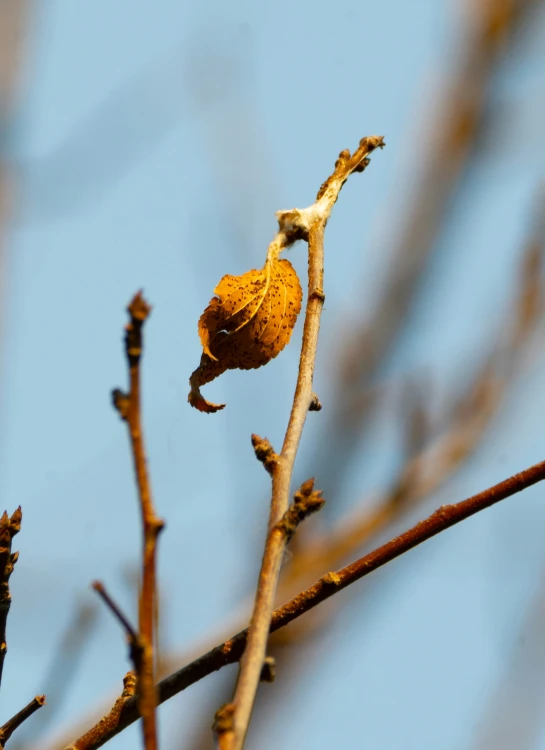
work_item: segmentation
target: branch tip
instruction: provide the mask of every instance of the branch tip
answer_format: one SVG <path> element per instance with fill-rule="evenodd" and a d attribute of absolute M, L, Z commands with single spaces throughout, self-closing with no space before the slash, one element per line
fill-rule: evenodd
<path fill-rule="evenodd" d="M 147 302 L 142 295 L 142 291 L 139 291 L 133 298 L 127 309 L 131 321 L 125 326 L 125 348 L 130 367 L 136 366 L 139 362 L 142 352 L 142 328 L 143 324 L 149 316 L 152 308 Z"/>
<path fill-rule="evenodd" d="M 3 748 L 14 732 L 21 725 L 40 708 L 45 705 L 46 697 L 45 695 L 38 695 L 26 706 L 3 725 L 0 728 L 0 747 Z"/>
<path fill-rule="evenodd" d="M 131 655 L 133 647 L 141 651 L 140 638 L 128 619 L 117 604 L 108 593 L 104 585 L 101 581 L 94 581 L 91 585 L 92 589 L 97 593 L 108 608 L 119 622 L 125 631 L 131 648 Z"/>
<path fill-rule="evenodd" d="M 128 395 L 120 389 L 117 388 L 112 390 L 111 394 L 112 404 L 118 413 L 120 417 L 123 421 L 127 420 L 130 408 L 130 399 Z"/>
<path fill-rule="evenodd" d="M 264 466 L 268 473 L 272 476 L 274 473 L 278 464 L 279 456 L 275 453 L 271 444 L 267 438 L 262 438 L 256 434 L 252 434 L 251 439 L 255 454 L 257 458 Z"/>
<path fill-rule="evenodd" d="M 134 296 L 126 309 L 132 321 L 142 324 L 149 316 L 152 309 L 151 305 L 147 302 L 143 296 L 143 290 L 139 290 Z"/>

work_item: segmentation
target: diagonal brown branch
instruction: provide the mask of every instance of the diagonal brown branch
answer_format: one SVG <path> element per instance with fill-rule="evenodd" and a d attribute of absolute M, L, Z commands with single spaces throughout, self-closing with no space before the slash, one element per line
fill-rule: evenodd
<path fill-rule="evenodd" d="M 141 420 L 140 391 L 140 362 L 143 344 L 142 339 L 142 326 L 152 310 L 139 291 L 132 300 L 128 308 L 130 321 L 126 328 L 125 344 L 130 376 L 130 390 L 127 395 L 116 389 L 112 394 L 114 406 L 127 424 L 131 443 L 134 467 L 139 495 L 143 534 L 142 582 L 139 606 L 139 627 L 138 640 L 141 651 L 137 678 L 139 709 L 143 719 L 144 746 L 146 750 L 157 750 L 156 713 L 156 698 L 154 674 L 154 630 L 156 591 L 156 544 L 158 535 L 164 526 L 163 521 L 156 516 L 147 468 Z"/>
<path fill-rule="evenodd" d="M 229 711 L 230 720 L 228 724 L 223 721 L 218 743 L 222 750 L 239 750 L 243 747 L 265 657 L 270 623 L 281 564 L 286 544 L 286 535 L 277 527 L 289 505 L 290 485 L 296 456 L 307 414 L 313 400 L 312 385 L 323 301 L 324 237 L 325 226 L 343 185 L 353 172 L 363 170 L 369 162 L 368 155 L 375 149 L 384 145 L 382 137 L 363 138 L 352 156 L 347 149 L 341 153 L 336 163 L 334 172 L 320 188 L 315 204 L 306 209 L 281 212 L 277 213 L 280 229 L 273 243 L 285 247 L 289 244 L 294 229 L 308 241 L 309 274 L 308 283 L 308 295 L 298 376 L 291 413 L 282 449 L 272 473 L 272 497 L 268 531 L 253 611 L 249 627 L 247 645 L 240 663 L 240 670 L 232 706 Z"/>
<path fill-rule="evenodd" d="M 393 539 L 338 571 L 328 573 L 307 589 L 273 612 L 270 624 L 270 633 L 278 630 L 312 609 L 325 600 L 422 543 L 477 513 L 545 479 L 545 460 L 528 468 L 477 494 L 456 504 L 442 506 L 427 518 Z M 249 630 L 245 629 L 163 680 L 158 684 L 158 701 L 162 703 L 212 673 L 240 659 L 246 645 Z M 95 750 L 139 718 L 137 702 L 133 699 L 126 702 L 115 726 L 110 726 L 109 731 L 102 733 L 96 742 L 82 746 L 87 750 Z M 64 750 L 79 749 L 78 740 Z"/>
<path fill-rule="evenodd" d="M 45 704 L 45 695 L 41 695 L 35 697 L 32 701 L 2 726 L 0 728 L 0 750 L 3 750 L 14 731 L 39 709 Z"/>

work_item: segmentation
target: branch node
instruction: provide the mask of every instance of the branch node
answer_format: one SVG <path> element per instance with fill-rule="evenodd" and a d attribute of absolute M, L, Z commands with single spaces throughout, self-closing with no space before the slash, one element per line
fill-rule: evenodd
<path fill-rule="evenodd" d="M 303 240 L 308 241 L 309 225 L 308 216 L 308 212 L 304 209 L 293 208 L 293 209 L 275 211 L 279 226 L 279 231 L 286 236 L 286 242 L 290 244 L 298 240 Z"/>
<path fill-rule="evenodd" d="M 324 586 L 332 586 L 336 588 L 341 584 L 341 580 L 338 574 L 334 572 L 330 572 L 322 577 L 321 581 Z"/>
<path fill-rule="evenodd" d="M 130 399 L 128 395 L 120 389 L 117 388 L 112 390 L 111 395 L 112 400 L 112 404 L 119 414 L 120 418 L 124 421 L 127 421 L 128 416 L 130 408 Z"/>
<path fill-rule="evenodd" d="M 216 711 L 212 728 L 218 735 L 227 732 L 234 731 L 234 721 L 235 707 L 234 703 L 227 703 L 222 706 Z"/>
<path fill-rule="evenodd" d="M 320 288 L 315 288 L 312 292 L 310 296 L 310 299 L 317 299 L 321 301 L 323 304 L 325 301 L 325 295 L 324 291 Z"/>
<path fill-rule="evenodd" d="M 309 411 L 319 411 L 322 409 L 322 405 L 316 393 L 312 393 L 311 400 L 309 406 Z"/>
<path fill-rule="evenodd" d="M 149 522 L 150 523 L 151 531 L 155 536 L 156 539 L 165 528 L 166 524 L 164 520 L 157 517 L 153 517 Z"/>
<path fill-rule="evenodd" d="M 260 680 L 264 682 L 270 683 L 274 682 L 276 675 L 276 663 L 275 658 L 271 656 L 267 656 L 264 661 L 260 677 Z"/>
<path fill-rule="evenodd" d="M 304 482 L 294 495 L 294 501 L 282 517 L 276 528 L 284 533 L 288 542 L 290 541 L 298 526 L 302 521 L 310 515 L 320 510 L 326 501 L 322 498 L 322 491 L 318 490 L 314 490 L 314 477 Z"/>
<path fill-rule="evenodd" d="M 271 444 L 267 438 L 262 438 L 256 434 L 252 434 L 251 439 L 255 454 L 257 458 L 264 466 L 268 473 L 272 476 L 276 470 L 279 460 L 279 456 L 275 453 Z"/>

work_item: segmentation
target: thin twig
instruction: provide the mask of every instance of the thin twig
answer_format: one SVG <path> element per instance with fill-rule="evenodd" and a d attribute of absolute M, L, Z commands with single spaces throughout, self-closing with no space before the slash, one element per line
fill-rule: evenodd
<path fill-rule="evenodd" d="M 125 631 L 129 648 L 129 652 L 130 658 L 133 663 L 135 675 L 141 675 L 142 671 L 142 663 L 144 648 L 141 637 L 136 631 L 126 616 L 119 607 L 106 590 L 103 584 L 99 580 L 92 583 L 92 587 L 98 594 Z"/>
<path fill-rule="evenodd" d="M 13 537 L 20 531 L 22 516 L 21 506 L 9 517 L 5 511 L 0 519 L 0 682 L 1 684 L 4 661 L 7 652 L 6 631 L 7 619 L 11 603 L 11 596 L 9 588 L 9 580 L 18 558 L 18 553 L 11 553 L 12 541 Z"/>
<path fill-rule="evenodd" d="M 143 344 L 142 339 L 142 326 L 152 310 L 139 291 L 132 300 L 128 308 L 130 321 L 126 328 L 125 344 L 130 376 L 130 390 L 127 395 L 116 389 L 112 394 L 114 405 L 127 424 L 130 436 L 134 467 L 139 494 L 143 533 L 142 583 L 139 606 L 139 627 L 138 640 L 142 650 L 138 674 L 138 696 L 143 723 L 144 747 L 148 750 L 156 750 L 157 746 L 156 715 L 155 711 L 156 703 L 154 672 L 154 636 L 156 589 L 156 544 L 158 535 L 164 526 L 163 521 L 156 516 L 147 469 L 141 421 L 140 392 L 140 362 Z"/>
<path fill-rule="evenodd" d="M 342 151 L 336 163 L 334 172 L 320 188 L 315 203 L 307 209 L 278 212 L 279 232 L 271 245 L 287 247 L 294 233 L 307 239 L 309 264 L 308 295 L 298 376 L 291 413 L 282 449 L 272 473 L 272 495 L 268 531 L 252 616 L 250 622 L 247 646 L 240 663 L 240 669 L 232 707 L 228 712 L 232 723 L 222 721 L 218 744 L 222 750 L 239 750 L 243 747 L 266 653 L 267 640 L 277 584 L 287 536 L 277 527 L 289 505 L 290 485 L 297 451 L 309 408 L 315 402 L 312 385 L 322 307 L 325 299 L 323 289 L 324 249 L 324 230 L 332 209 L 344 184 L 352 172 L 363 170 L 369 162 L 368 156 L 375 148 L 384 146 L 382 137 L 373 136 L 361 140 L 358 148 L 351 157 L 349 150 Z"/>
<path fill-rule="evenodd" d="M 311 586 L 273 612 L 270 625 L 271 633 L 287 625 L 335 594 L 422 543 L 475 514 L 545 479 L 545 460 L 528 468 L 477 494 L 456 504 L 442 506 L 428 517 L 400 535 L 348 565 L 335 572 L 328 573 Z M 157 687 L 159 705 L 210 674 L 240 659 L 247 641 L 249 629 L 245 629 L 161 681 Z M 99 737 L 95 743 L 86 745 L 84 750 L 95 750 L 139 718 L 137 701 L 129 700 L 117 724 Z M 78 741 L 64 750 L 79 749 Z"/>
<path fill-rule="evenodd" d="M 41 695 L 35 697 L 31 702 L 9 720 L 2 726 L 0 728 L 0 750 L 4 749 L 5 745 L 13 733 L 17 728 L 40 708 L 45 704 L 46 695 Z"/>
<path fill-rule="evenodd" d="M 93 590 L 98 594 L 122 626 L 126 632 L 128 640 L 136 643 L 138 640 L 138 635 L 126 616 L 117 604 L 108 593 L 101 581 L 95 581 L 92 585 Z"/>

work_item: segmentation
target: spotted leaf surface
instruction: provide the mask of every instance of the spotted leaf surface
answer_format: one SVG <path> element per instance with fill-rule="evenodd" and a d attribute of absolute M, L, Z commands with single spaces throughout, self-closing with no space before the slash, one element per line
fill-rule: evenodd
<path fill-rule="evenodd" d="M 252 369 L 262 366 L 278 355 L 289 341 L 301 307 L 302 291 L 298 277 L 290 262 L 285 259 L 269 258 L 263 269 L 250 271 L 240 276 L 225 275 L 214 290 L 215 295 L 200 318 L 198 328 L 203 350 L 199 367 L 192 374 L 190 380 L 191 389 L 188 399 L 191 405 L 209 414 L 225 407 L 209 402 L 200 394 L 200 388 L 216 378 L 228 369 Z"/>

